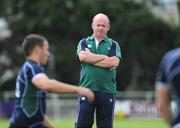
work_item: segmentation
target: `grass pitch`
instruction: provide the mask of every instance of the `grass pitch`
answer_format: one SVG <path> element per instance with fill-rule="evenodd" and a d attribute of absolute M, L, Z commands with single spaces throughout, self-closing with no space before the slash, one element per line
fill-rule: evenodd
<path fill-rule="evenodd" d="M 114 122 L 114 128 L 168 128 L 168 127 L 162 120 L 158 119 L 118 119 L 120 120 L 115 119 Z M 71 120 L 66 119 L 66 120 L 55 119 L 51 119 L 51 120 L 55 126 L 55 128 L 74 128 L 74 121 L 73 119 Z M 7 119 L 0 119 L 0 128 L 8 128 L 9 124 L 9 120 Z M 93 127 L 94 128 L 96 128 L 95 124 Z"/>

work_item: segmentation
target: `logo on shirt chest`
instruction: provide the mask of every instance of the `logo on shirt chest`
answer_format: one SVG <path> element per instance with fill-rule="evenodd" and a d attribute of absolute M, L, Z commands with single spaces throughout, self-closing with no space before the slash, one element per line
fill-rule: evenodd
<path fill-rule="evenodd" d="M 87 45 L 88 48 L 92 48 L 92 45 L 90 44 Z"/>

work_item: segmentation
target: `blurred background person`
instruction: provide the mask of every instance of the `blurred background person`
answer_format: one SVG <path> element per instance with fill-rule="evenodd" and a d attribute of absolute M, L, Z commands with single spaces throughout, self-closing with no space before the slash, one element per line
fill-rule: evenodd
<path fill-rule="evenodd" d="M 155 81 L 156 91 L 156 104 L 160 113 L 160 114 L 165 120 L 168 124 L 174 128 L 180 128 L 180 87 L 180 49 L 179 47 L 170 51 L 165 54 L 161 61 L 159 70 L 157 74 L 156 83 Z M 177 115 L 173 115 L 172 113 L 171 104 L 172 95 L 174 96 L 177 106 L 177 111 L 174 113 Z"/>

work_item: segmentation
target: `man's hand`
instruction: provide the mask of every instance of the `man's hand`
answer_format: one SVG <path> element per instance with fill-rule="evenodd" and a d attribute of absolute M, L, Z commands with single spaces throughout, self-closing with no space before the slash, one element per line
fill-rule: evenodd
<path fill-rule="evenodd" d="M 93 102 L 94 100 L 94 94 L 91 90 L 87 88 L 83 88 L 81 87 L 78 92 L 79 94 L 87 97 L 89 102 Z"/>
<path fill-rule="evenodd" d="M 43 120 L 44 125 L 48 128 L 55 128 L 53 124 L 49 121 L 48 117 L 45 115 L 44 118 L 44 122 Z"/>

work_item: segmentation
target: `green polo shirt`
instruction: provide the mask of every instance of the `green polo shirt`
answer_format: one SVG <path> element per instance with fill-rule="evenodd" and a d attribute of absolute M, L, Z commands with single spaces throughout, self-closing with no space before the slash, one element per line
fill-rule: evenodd
<path fill-rule="evenodd" d="M 115 82 L 116 74 L 116 69 L 111 69 L 98 67 L 91 64 L 86 63 L 82 62 L 81 65 L 80 84 L 81 87 L 85 87 L 89 88 L 94 91 L 100 91 L 113 93 L 116 92 L 116 80 Z M 93 53 L 97 54 L 101 54 L 109 56 L 116 56 L 120 58 L 121 58 L 121 52 L 119 44 L 111 39 L 107 37 L 102 41 L 99 44 L 97 48 L 96 47 L 95 39 L 93 35 L 86 38 L 87 39 L 82 39 L 79 43 L 77 49 L 77 53 L 78 55 L 80 51 L 85 50 L 85 48 L 87 48 Z"/>

